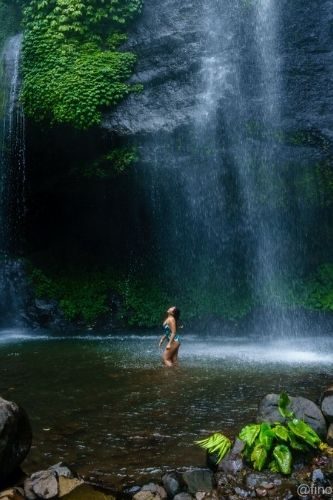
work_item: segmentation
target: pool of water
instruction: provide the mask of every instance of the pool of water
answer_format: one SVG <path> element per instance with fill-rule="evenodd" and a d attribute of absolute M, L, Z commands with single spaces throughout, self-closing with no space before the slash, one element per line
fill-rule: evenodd
<path fill-rule="evenodd" d="M 159 475 L 165 470 L 204 464 L 204 453 L 192 443 L 199 437 L 219 430 L 234 437 L 242 425 L 255 419 L 257 403 L 265 394 L 286 390 L 292 395 L 302 395 L 316 400 L 324 387 L 332 382 L 333 370 L 333 339 L 322 337 L 312 341 L 308 338 L 286 339 L 280 341 L 240 337 L 218 337 L 186 335 L 180 350 L 180 367 L 166 370 L 161 364 L 158 346 L 159 336 L 139 334 L 104 336 L 81 335 L 60 337 L 14 330 L 0 332 L 0 393 L 2 397 L 16 401 L 26 409 L 32 423 L 34 438 L 32 449 L 24 464 L 24 469 L 31 472 L 63 460 L 72 465 L 87 478 L 119 486 L 144 480 L 147 475 Z"/>

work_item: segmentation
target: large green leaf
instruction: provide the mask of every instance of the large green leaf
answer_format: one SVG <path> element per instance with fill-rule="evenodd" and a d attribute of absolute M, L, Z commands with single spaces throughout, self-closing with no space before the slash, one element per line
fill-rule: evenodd
<path fill-rule="evenodd" d="M 266 449 L 264 445 L 261 444 L 257 444 L 254 448 L 251 455 L 251 460 L 253 463 L 254 469 L 260 471 L 264 468 L 267 458 L 268 454 Z"/>
<path fill-rule="evenodd" d="M 288 422 L 288 426 L 291 431 L 299 438 L 300 438 L 312 447 L 316 449 L 321 442 L 321 440 L 317 434 L 308 424 L 301 420 L 293 419 L 292 421 Z"/>
<path fill-rule="evenodd" d="M 284 426 L 279 424 L 272 428 L 272 432 L 273 432 L 276 438 L 281 440 L 287 442 L 289 438 L 289 432 L 287 428 Z"/>
<path fill-rule="evenodd" d="M 287 407 L 289 406 L 291 401 L 290 400 L 289 396 L 284 392 L 283 391 L 280 395 L 279 399 L 278 408 L 281 415 L 285 418 L 294 418 L 294 413 Z"/>
<path fill-rule="evenodd" d="M 268 452 L 271 449 L 275 435 L 272 431 L 270 424 L 266 423 L 262 423 L 260 427 L 259 440 L 260 444 L 262 444 Z"/>
<path fill-rule="evenodd" d="M 245 442 L 248 446 L 252 446 L 260 432 L 261 427 L 260 424 L 251 424 L 246 426 L 240 431 L 239 438 Z"/>
<path fill-rule="evenodd" d="M 285 445 L 279 445 L 275 447 L 273 451 L 273 455 L 278 465 L 280 471 L 284 474 L 290 474 L 291 472 L 292 460 L 292 455 L 290 449 Z"/>
<path fill-rule="evenodd" d="M 295 435 L 291 432 L 289 434 L 289 440 L 291 448 L 296 449 L 294 450 L 300 451 L 304 453 L 309 451 L 310 448 L 308 447 L 304 441 L 303 442 L 299 441 Z"/>

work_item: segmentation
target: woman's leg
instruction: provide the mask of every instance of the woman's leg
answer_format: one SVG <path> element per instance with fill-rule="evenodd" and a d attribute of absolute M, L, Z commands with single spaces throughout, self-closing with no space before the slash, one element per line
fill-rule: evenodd
<path fill-rule="evenodd" d="M 166 366 L 171 367 L 172 367 L 174 363 L 173 360 L 175 353 L 177 353 L 179 348 L 179 343 L 177 342 L 178 343 L 173 343 L 172 347 L 169 349 L 165 349 L 164 353 L 163 354 L 163 361 Z"/>
<path fill-rule="evenodd" d="M 177 342 L 177 347 L 176 347 L 172 357 L 172 360 L 173 364 L 177 364 L 178 360 L 178 355 L 180 344 L 181 343 Z"/>

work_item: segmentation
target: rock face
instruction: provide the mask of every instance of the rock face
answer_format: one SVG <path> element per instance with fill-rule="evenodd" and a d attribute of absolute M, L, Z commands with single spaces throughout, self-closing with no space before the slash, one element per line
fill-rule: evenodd
<path fill-rule="evenodd" d="M 312 401 L 302 397 L 290 397 L 291 402 L 290 404 L 290 408 L 295 414 L 297 418 L 302 419 L 312 427 L 317 432 L 320 437 L 325 438 L 327 430 L 325 419 L 319 407 Z M 278 409 L 279 395 L 275 394 L 267 394 L 259 404 L 257 419 L 258 422 L 268 422 L 273 423 L 277 421 L 284 422 L 285 420 L 281 415 Z"/>
<path fill-rule="evenodd" d="M 30 449 L 32 441 L 32 433 L 30 423 L 25 411 L 13 402 L 0 398 L 0 481 L 4 480 L 20 465 L 27 455 Z"/>

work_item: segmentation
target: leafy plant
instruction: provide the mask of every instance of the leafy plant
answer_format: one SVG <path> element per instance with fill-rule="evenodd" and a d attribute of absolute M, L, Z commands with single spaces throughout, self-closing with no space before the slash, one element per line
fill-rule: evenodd
<path fill-rule="evenodd" d="M 38 121 L 46 120 L 52 123 L 70 124 L 77 128 L 84 129 L 100 123 L 102 109 L 116 104 L 131 92 L 140 90 L 141 86 L 126 83 L 133 71 L 136 57 L 133 53 L 120 51 L 118 46 L 126 40 L 126 35 L 123 31 L 131 20 L 140 12 L 143 0 L 113 0 L 106 2 L 99 0 L 29 0 L 23 10 L 24 41 L 23 50 L 23 83 L 22 98 L 26 115 Z"/>
<path fill-rule="evenodd" d="M 220 433 L 214 433 L 214 434 L 205 439 L 194 442 L 211 454 L 217 454 L 217 463 L 219 463 L 230 450 L 232 443 L 230 439 Z"/>
<path fill-rule="evenodd" d="M 308 452 L 312 449 L 324 449 L 323 443 L 317 434 L 308 424 L 301 420 L 294 418 L 294 413 L 289 409 L 290 399 L 286 393 L 281 393 L 279 400 L 279 410 L 282 416 L 287 419 L 285 423 L 276 423 L 272 424 L 265 422 L 258 424 L 249 424 L 242 428 L 239 434 L 239 439 L 245 442 L 245 447 L 243 453 L 244 458 L 250 462 L 255 470 L 260 471 L 267 467 L 273 472 L 278 472 L 287 475 L 291 473 L 293 459 L 292 450 L 303 453 Z M 218 450 L 222 450 L 219 455 L 220 462 L 220 456 L 224 457 L 231 447 L 231 442 L 221 434 L 217 433 L 205 439 L 195 442 L 210 453 L 214 453 Z M 226 440 L 228 440 L 228 446 L 226 446 Z"/>

